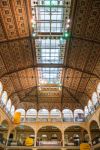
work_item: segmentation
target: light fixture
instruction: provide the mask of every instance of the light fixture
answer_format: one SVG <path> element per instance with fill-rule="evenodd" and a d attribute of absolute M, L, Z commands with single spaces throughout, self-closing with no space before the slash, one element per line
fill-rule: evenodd
<path fill-rule="evenodd" d="M 68 24 L 67 23 L 66 28 L 69 28 L 71 26 Z"/>
<path fill-rule="evenodd" d="M 32 32 L 32 36 L 35 37 L 36 35 L 35 31 L 33 34 Z"/>
<path fill-rule="evenodd" d="M 34 21 L 35 20 L 31 19 L 31 23 L 34 23 Z"/>
<path fill-rule="evenodd" d="M 65 42 L 64 41 L 63 37 L 61 37 L 60 40 L 61 43 Z"/>
<path fill-rule="evenodd" d="M 71 22 L 70 21 L 70 19 L 67 19 L 67 23 Z"/>
<path fill-rule="evenodd" d="M 68 38 L 69 37 L 69 33 L 68 32 L 64 32 L 64 39 Z"/>
<path fill-rule="evenodd" d="M 35 24 L 32 24 L 33 29 L 35 26 Z"/>

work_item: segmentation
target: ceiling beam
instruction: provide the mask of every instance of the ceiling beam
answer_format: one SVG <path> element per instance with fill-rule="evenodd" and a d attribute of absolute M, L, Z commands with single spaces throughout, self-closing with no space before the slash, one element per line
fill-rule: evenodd
<path fill-rule="evenodd" d="M 26 36 L 24 37 L 20 37 L 12 39 L 7 39 L 3 41 L 0 41 L 0 44 L 4 43 L 15 42 L 13 41 L 18 41 L 26 39 L 30 39 L 32 37 Z"/>
<path fill-rule="evenodd" d="M 76 102 L 81 105 L 84 110 L 84 105 L 78 100 L 80 99 L 78 99 L 71 93 L 67 87 L 64 87 L 65 89 L 75 101 Z"/>
<path fill-rule="evenodd" d="M 23 89 L 19 90 L 15 90 L 15 92 L 13 92 L 9 95 L 8 100 L 10 98 L 15 94 L 19 94 L 19 93 L 30 89 L 34 89 L 38 86 L 33 86 L 35 87 L 30 87 Z"/>
<path fill-rule="evenodd" d="M 71 39 L 76 39 L 84 41 L 93 43 L 100 44 L 100 41 L 98 41 L 91 39 L 78 36 L 75 35 L 71 35 Z"/>
<path fill-rule="evenodd" d="M 93 76 L 99 79 L 100 81 L 100 77 L 97 75 L 89 71 L 82 70 L 82 69 L 70 66 L 67 66 L 64 68 L 69 69 L 67 68 L 74 70 L 87 74 L 91 76 Z"/>
<path fill-rule="evenodd" d="M 6 76 L 8 76 L 14 73 L 17 73 L 21 71 L 26 70 L 30 68 L 30 69 L 33 68 L 40 68 L 38 67 L 42 68 L 41 67 L 47 68 L 45 67 L 50 68 L 62 68 L 75 70 L 89 75 L 94 77 L 100 80 L 100 77 L 97 75 L 88 71 L 82 70 L 82 69 L 70 66 L 65 66 L 62 64 L 36 64 L 38 65 L 34 65 L 26 66 L 20 69 L 15 69 L 17 70 L 10 71 L 7 73 L 3 74 L 0 78 L 2 78 Z M 69 76 L 68 78 L 70 78 Z"/>
<path fill-rule="evenodd" d="M 26 0 L 25 1 L 26 10 L 27 14 L 28 24 L 29 34 L 31 38 L 30 38 L 31 52 L 32 50 L 33 64 L 37 65 L 36 64 L 36 52 L 35 45 L 35 41 L 36 40 L 32 39 L 32 34 L 31 27 L 32 29 L 30 22 L 30 18 L 29 13 L 30 9 L 28 9 L 28 1 Z M 38 90 L 36 87 L 36 89 L 37 97 L 36 95 L 37 99 L 37 106 L 38 104 Z M 37 85 L 37 81 L 36 70 L 35 72 L 35 77 L 36 83 Z M 33 68 L 33 67 L 32 66 L 32 68 Z"/>

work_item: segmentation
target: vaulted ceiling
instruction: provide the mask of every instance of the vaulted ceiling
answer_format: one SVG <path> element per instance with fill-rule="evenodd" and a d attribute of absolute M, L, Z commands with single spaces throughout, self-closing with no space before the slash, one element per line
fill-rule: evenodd
<path fill-rule="evenodd" d="M 60 108 L 58 109 L 68 108 L 72 109 L 79 108 L 84 108 L 88 101 L 91 97 L 92 93 L 96 90 L 97 85 L 100 81 L 100 0 L 72 0 L 70 16 L 71 22 L 71 30 L 70 28 L 71 35 L 66 45 L 64 57 L 64 64 L 38 64 L 36 60 L 35 40 L 32 36 L 31 18 L 32 16 L 31 11 L 30 0 L 0 0 L 0 79 L 3 84 L 4 90 L 8 91 L 8 95 L 11 99 L 16 108 L 22 107 L 26 109 L 33 107 L 37 109 L 41 108 L 45 108 L 49 109 L 54 108 Z M 43 92 L 39 89 L 37 70 L 38 67 L 63 68 L 62 79 L 62 86 L 61 90 L 56 90 L 55 86 L 52 92 L 50 86 L 44 87 Z"/>

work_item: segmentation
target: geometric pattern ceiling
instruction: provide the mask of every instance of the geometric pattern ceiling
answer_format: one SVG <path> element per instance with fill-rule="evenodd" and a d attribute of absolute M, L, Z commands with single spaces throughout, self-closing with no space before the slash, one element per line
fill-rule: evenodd
<path fill-rule="evenodd" d="M 38 108 L 45 108 L 49 109 L 54 108 L 60 108 L 58 109 L 68 108 L 73 109 L 78 108 L 82 108 L 87 104 L 89 99 L 91 99 L 92 94 L 96 89 L 97 85 L 100 81 L 100 14 L 99 16 L 100 8 L 100 0 L 76 0 L 56 1 L 32 0 L 1 0 L 0 3 L 0 80 L 3 84 L 4 90 L 6 90 L 8 94 L 16 108 L 21 107 L 27 109 L 31 107 Z"/>

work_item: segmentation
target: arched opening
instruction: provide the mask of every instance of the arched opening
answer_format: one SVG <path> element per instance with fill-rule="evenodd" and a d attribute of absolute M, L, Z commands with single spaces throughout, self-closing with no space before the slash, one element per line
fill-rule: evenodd
<path fill-rule="evenodd" d="M 1 123 L 0 128 L 0 143 L 4 144 L 5 145 L 7 141 L 7 137 L 8 133 L 9 125 L 7 121 L 8 120 L 5 120 Z"/>
<path fill-rule="evenodd" d="M 43 121 L 41 122 L 45 121 L 48 121 L 49 113 L 50 112 L 46 109 L 42 109 L 38 111 L 38 121 Z"/>
<path fill-rule="evenodd" d="M 97 107 L 99 103 L 98 102 L 98 97 L 96 92 L 95 91 L 92 95 L 92 101 L 94 105 L 94 107 Z"/>
<path fill-rule="evenodd" d="M 65 109 L 62 111 L 63 115 L 63 121 L 66 122 L 72 122 L 73 120 L 73 112 L 69 109 Z"/>
<path fill-rule="evenodd" d="M 52 122 L 61 121 L 62 120 L 61 115 L 61 111 L 58 109 L 52 109 L 50 112 L 50 117 Z"/>
<path fill-rule="evenodd" d="M 61 146 L 62 144 L 62 137 L 61 132 L 57 127 L 51 126 L 44 126 L 46 127 L 41 127 L 43 128 L 39 129 L 37 136 L 37 146 Z"/>
<path fill-rule="evenodd" d="M 9 113 L 11 109 L 11 102 L 10 98 L 7 102 L 6 107 L 6 112 L 8 112 Z"/>
<path fill-rule="evenodd" d="M 7 97 L 7 92 L 5 91 L 3 91 L 1 98 L 1 105 L 4 107 L 6 105 L 8 96 Z"/>
<path fill-rule="evenodd" d="M 88 103 L 88 109 L 90 114 L 92 114 L 94 111 L 94 107 L 91 100 L 89 100 Z"/>
<path fill-rule="evenodd" d="M 92 121 L 90 125 L 90 129 L 91 137 L 93 145 L 100 143 L 100 130 L 96 121 Z"/>
<path fill-rule="evenodd" d="M 21 114 L 21 122 L 24 122 L 25 120 L 25 110 L 21 108 L 19 109 L 18 109 L 14 112 L 20 112 Z"/>
<path fill-rule="evenodd" d="M 10 145 L 15 146 L 24 146 L 25 144 L 25 142 L 26 138 L 30 137 L 33 138 L 35 137 L 34 133 L 35 134 L 33 129 L 31 127 L 23 125 L 19 125 L 21 126 L 18 126 L 14 129 L 12 130 L 9 136 L 8 145 L 12 146 Z"/>
<path fill-rule="evenodd" d="M 1 95 L 3 90 L 3 86 L 1 82 L 0 83 L 0 97 Z"/>
<path fill-rule="evenodd" d="M 84 142 L 88 142 L 89 140 L 88 132 L 83 128 L 79 126 L 72 126 L 70 127 L 69 127 L 65 130 L 64 135 L 64 140 L 65 146 L 76 146 L 80 145 L 80 143 Z"/>
<path fill-rule="evenodd" d="M 15 109 L 14 105 L 12 105 L 11 110 L 11 116 L 14 116 Z"/>
<path fill-rule="evenodd" d="M 97 86 L 97 95 L 99 99 L 100 100 L 100 83 L 98 84 L 98 86 Z M 100 101 L 99 101 L 100 102 Z"/>
<path fill-rule="evenodd" d="M 89 113 L 88 107 L 86 106 L 85 105 L 84 112 L 85 117 L 87 117 Z"/>
<path fill-rule="evenodd" d="M 81 122 L 85 121 L 84 112 L 82 109 L 78 109 L 74 110 L 74 120 L 77 122 Z"/>
<path fill-rule="evenodd" d="M 35 122 L 36 120 L 37 114 L 37 110 L 35 109 L 28 109 L 26 113 L 26 121 L 29 122 Z"/>

